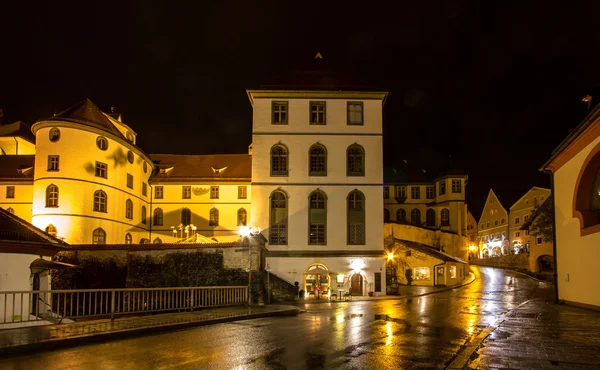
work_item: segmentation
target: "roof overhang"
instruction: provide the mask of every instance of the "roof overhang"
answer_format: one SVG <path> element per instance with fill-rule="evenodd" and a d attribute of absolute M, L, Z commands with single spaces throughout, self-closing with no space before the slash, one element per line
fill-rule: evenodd
<path fill-rule="evenodd" d="M 77 266 L 71 264 L 46 260 L 40 258 L 33 261 L 30 265 L 30 269 L 32 273 L 40 272 L 52 269 L 59 269 L 76 268 Z"/>
<path fill-rule="evenodd" d="M 259 98 L 264 99 L 342 99 L 381 100 L 384 106 L 388 93 L 387 91 L 331 91 L 309 90 L 247 90 L 247 94 L 253 107 L 254 105 L 254 101 Z"/>

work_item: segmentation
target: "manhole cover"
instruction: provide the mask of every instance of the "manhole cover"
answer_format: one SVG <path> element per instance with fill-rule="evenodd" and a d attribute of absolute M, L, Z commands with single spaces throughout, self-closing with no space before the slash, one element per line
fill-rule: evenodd
<path fill-rule="evenodd" d="M 541 314 L 539 313 L 523 312 L 513 311 L 506 316 L 513 318 L 535 319 Z"/>

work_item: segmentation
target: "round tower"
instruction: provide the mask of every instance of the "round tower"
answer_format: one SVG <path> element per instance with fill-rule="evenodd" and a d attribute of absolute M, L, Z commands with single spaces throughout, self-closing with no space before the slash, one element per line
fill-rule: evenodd
<path fill-rule="evenodd" d="M 138 243 L 148 237 L 150 225 L 150 199 L 151 193 L 148 181 L 153 169 L 153 162 L 135 143 L 136 134 L 124 123 L 101 111 L 89 98 L 54 116 L 37 122 L 31 127 L 36 139 L 35 174 L 34 178 L 32 224 L 52 233 L 71 244 L 113 244 Z"/>

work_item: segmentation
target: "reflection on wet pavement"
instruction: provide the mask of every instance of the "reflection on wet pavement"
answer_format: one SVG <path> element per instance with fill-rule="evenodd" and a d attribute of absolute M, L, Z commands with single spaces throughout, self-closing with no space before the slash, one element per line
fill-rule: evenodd
<path fill-rule="evenodd" d="M 478 334 L 501 315 L 534 295 L 540 289 L 537 282 L 519 274 L 486 268 L 473 268 L 477 278 L 475 282 L 462 288 L 420 297 L 392 300 L 308 303 L 301 306 L 308 312 L 296 317 L 267 318 L 216 325 L 40 353 L 35 356 L 23 356 L 0 359 L 0 368 L 45 369 L 49 368 L 108 369 L 275 369 L 416 369 L 433 369 L 446 367 L 465 343 Z"/>

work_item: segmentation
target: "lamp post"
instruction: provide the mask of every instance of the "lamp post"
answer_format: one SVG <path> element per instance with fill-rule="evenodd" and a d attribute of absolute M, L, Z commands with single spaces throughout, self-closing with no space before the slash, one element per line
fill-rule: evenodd
<path fill-rule="evenodd" d="M 247 242 L 248 246 L 248 306 L 251 306 L 252 298 L 251 299 L 252 283 L 252 241 L 260 232 L 260 228 L 243 226 L 239 229 L 239 234 L 244 238 L 244 242 Z M 252 239 L 248 238 L 252 236 Z"/>

